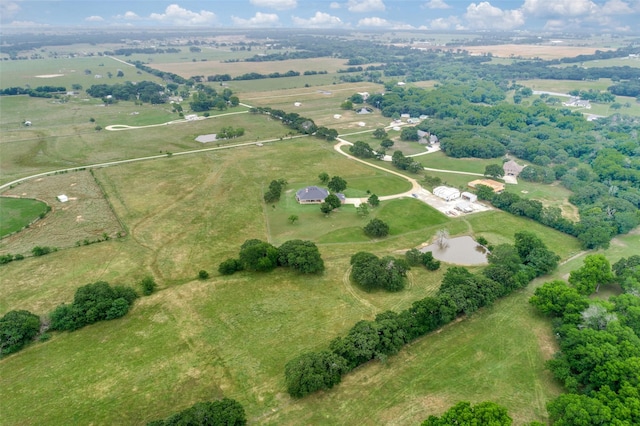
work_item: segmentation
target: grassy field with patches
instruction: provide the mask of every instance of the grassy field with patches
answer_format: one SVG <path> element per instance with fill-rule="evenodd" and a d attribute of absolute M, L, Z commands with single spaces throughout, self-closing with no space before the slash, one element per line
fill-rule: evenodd
<path fill-rule="evenodd" d="M 301 353 L 326 348 L 332 339 L 347 332 L 358 321 L 390 309 L 398 312 L 417 300 L 435 294 L 448 265 L 433 273 L 421 267 L 410 270 L 406 289 L 398 293 L 366 292 L 349 282 L 349 259 L 358 250 L 401 257 L 407 249 L 428 243 L 440 228 L 456 235 L 484 236 L 491 244 L 512 243 L 516 230 L 530 229 L 565 260 L 574 257 L 553 276 L 563 276 L 582 263 L 577 240 L 526 219 L 495 210 L 451 219 L 412 198 L 381 202 L 365 219 L 358 216 L 353 206 L 343 206 L 326 218 L 316 206 L 301 206 L 292 199 L 297 189 L 316 183 L 321 172 L 342 176 L 348 183 L 347 196 L 389 195 L 409 190 L 409 182 L 335 153 L 333 144 L 310 137 L 287 139 L 288 129 L 264 115 L 240 114 L 150 128 L 113 132 L 93 130 L 96 124 L 149 124 L 175 118 L 168 105 L 154 106 L 123 103 L 108 107 L 76 98 L 60 104 L 48 100 L 19 97 L 1 99 L 0 182 L 37 172 L 113 160 L 210 147 L 193 141 L 200 134 L 216 133 L 222 126 L 245 127 L 245 136 L 222 144 L 284 138 L 277 142 L 113 166 L 94 170 L 95 179 L 86 171 L 46 177 L 13 187 L 11 194 L 40 197 L 55 206 L 38 233 L 21 233 L 15 243 L 29 250 L 35 242 L 65 248 L 48 255 L 2 265 L 0 316 L 11 309 L 26 309 L 44 316 L 59 304 L 71 301 L 78 286 L 101 280 L 118 285 L 135 285 L 143 276 L 152 275 L 159 285 L 158 292 L 138 300 L 129 314 L 117 320 L 95 324 L 72 333 L 53 333 L 49 341 L 36 342 L 17 354 L 0 359 L 0 395 L 3 424 L 145 424 L 200 402 L 230 396 L 245 406 L 250 424 L 321 424 L 414 425 L 463 399 L 476 403 L 490 399 L 507 407 L 516 425 L 547 420 L 545 404 L 562 391 L 543 365 L 557 349 L 548 319 L 539 316 L 527 302 L 541 280 L 479 312 L 416 341 L 385 362 L 373 361 L 348 374 L 336 388 L 297 400 L 287 396 L 284 380 L 284 364 Z M 340 102 L 356 92 L 381 90 L 381 86 L 367 83 L 333 84 L 336 76 L 314 76 L 229 83 L 245 103 L 297 112 L 348 135 L 347 140 L 375 143 L 365 131 L 388 125 L 389 120 L 378 113 L 362 116 L 338 110 Z M 237 255 L 241 243 L 253 237 L 279 244 L 296 237 L 316 241 L 327 268 L 322 275 L 307 277 L 282 269 L 264 274 L 242 272 L 225 278 L 216 272 L 219 262 Z M 438 153 L 417 158 L 433 167 L 483 173 L 485 165 L 499 160 L 452 160 Z M 552 205 L 564 203 L 568 194 L 562 188 L 525 184 L 515 187 Z M 638 231 L 615 239 L 605 254 L 613 260 L 640 251 Z M 361 229 L 374 216 L 390 224 L 391 236 L 370 240 Z M 289 182 L 280 202 L 264 204 L 262 195 L 272 179 L 284 178 Z M 121 232 L 124 236 L 95 244 L 74 246 L 84 235 Z M 444 182 L 463 188 L 474 176 L 441 173 Z M 110 232 L 100 222 L 107 211 L 113 211 Z M 60 192 L 75 198 L 68 204 L 55 204 Z M 199 269 L 212 274 L 208 280 L 196 280 Z M 22 126 L 28 112 L 34 124 L 30 129 Z M 196 58 L 211 58 L 222 53 L 202 52 Z M 300 217 L 293 225 L 287 219 L 293 213 Z M 388 162 L 375 164 L 395 170 Z"/>
<path fill-rule="evenodd" d="M 451 234 L 485 235 L 493 244 L 511 240 L 513 230 L 525 227 L 524 220 L 498 212 L 451 220 L 412 199 L 385 202 L 372 213 L 388 221 L 395 234 L 383 240 L 332 238 L 333 230 L 316 237 L 328 270 L 319 277 L 300 277 L 285 270 L 263 275 L 244 273 L 227 278 L 216 275 L 206 282 L 193 280 L 199 269 L 213 271 L 220 260 L 236 256 L 240 244 L 247 238 L 271 239 L 277 244 L 291 237 L 276 232 L 278 219 L 282 230 L 294 228 L 298 239 L 305 219 L 293 225 L 285 223 L 287 213 L 280 202 L 275 209 L 261 204 L 262 188 L 271 179 L 283 177 L 291 182 L 312 183 L 322 170 L 349 178 L 378 173 L 336 154 L 330 144 L 308 138 L 283 144 L 131 164 L 95 171 L 117 213 L 130 231 L 127 237 L 5 265 L 2 312 L 19 307 L 43 314 L 58 304 L 70 300 L 76 287 L 102 278 L 114 284 L 134 284 L 140 277 L 151 273 L 161 285 L 158 294 L 140 300 L 124 319 L 94 325 L 73 333 L 56 334 L 48 342 L 34 344 L 22 352 L 0 361 L 0 394 L 7 407 L 3 416 L 10 423 L 31 424 L 45 418 L 51 424 L 80 422 L 143 424 L 201 400 L 223 395 L 240 400 L 253 422 L 273 424 L 299 424 L 300 415 L 332 425 L 360 417 L 369 425 L 386 421 L 404 425 L 441 411 L 458 399 L 482 400 L 490 398 L 507 405 L 516 418 L 545 420 L 542 404 L 557 392 L 540 366 L 546 354 L 533 336 L 546 331 L 544 320 L 532 328 L 524 297 L 515 296 L 476 316 L 416 342 L 384 364 L 369 363 L 350 375 L 336 389 L 294 402 L 284 392 L 283 365 L 296 354 L 325 347 L 332 338 L 346 332 L 358 319 L 369 319 L 385 309 L 402 310 L 418 299 L 435 292 L 444 269 L 433 274 L 420 267 L 411 271 L 408 289 L 396 294 L 362 292 L 346 278 L 350 255 L 363 249 L 382 255 L 406 250 L 430 240 L 437 229 L 447 228 Z M 47 398 L 59 388 L 61 376 L 67 390 L 64 402 L 40 405 L 34 410 L 22 410 L 28 400 Z M 319 212 L 314 220 L 343 220 L 337 216 L 351 214 L 342 230 L 363 224 L 352 211 L 325 218 Z M 559 245 L 561 236 L 534 224 L 547 243 Z M 387 391 L 362 393 L 362 389 L 378 388 L 383 382 Z M 491 374 L 491 385 L 467 386 L 485 380 Z M 565 242 L 561 255 L 575 251 Z M 286 330 L 288 344 L 283 346 L 281 336 Z M 514 396 L 512 388 L 528 389 Z M 493 335 L 485 333 L 489 320 Z M 334 398 L 344 401 L 337 409 Z"/>
<path fill-rule="evenodd" d="M 25 198 L 6 197 L 0 197 L 0 216 L 2 220 L 0 224 L 0 238 L 22 229 L 47 212 L 47 204 L 40 200 Z"/>

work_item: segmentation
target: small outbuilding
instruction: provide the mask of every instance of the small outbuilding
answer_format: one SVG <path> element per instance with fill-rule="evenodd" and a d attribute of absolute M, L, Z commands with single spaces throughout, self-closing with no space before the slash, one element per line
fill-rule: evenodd
<path fill-rule="evenodd" d="M 433 194 L 447 201 L 451 201 L 460 198 L 461 194 L 459 190 L 455 188 L 444 186 L 440 186 L 433 189 Z"/>
<path fill-rule="evenodd" d="M 56 197 L 59 202 L 64 203 L 69 201 L 68 196 L 64 194 L 61 194 Z"/>
<path fill-rule="evenodd" d="M 319 204 L 323 203 L 326 198 L 329 194 L 329 190 L 315 186 L 310 186 L 301 189 L 296 192 L 296 199 L 298 203 L 303 204 Z"/>
<path fill-rule="evenodd" d="M 303 106 L 302 105 L 302 103 L 300 102 L 294 102 L 294 106 L 297 107 Z"/>
<path fill-rule="evenodd" d="M 462 191 L 461 196 L 462 199 L 472 203 L 477 201 L 477 195 L 469 192 L 463 192 Z"/>

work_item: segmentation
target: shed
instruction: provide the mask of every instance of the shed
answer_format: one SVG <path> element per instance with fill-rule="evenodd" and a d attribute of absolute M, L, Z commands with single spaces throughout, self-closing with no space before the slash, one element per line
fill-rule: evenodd
<path fill-rule="evenodd" d="M 64 203 L 68 201 L 69 200 L 67 195 L 61 194 L 56 197 L 58 201 Z"/>
<path fill-rule="evenodd" d="M 460 198 L 461 195 L 459 190 L 455 188 L 444 186 L 440 186 L 433 189 L 433 194 L 447 201 L 452 201 L 452 200 Z"/>
<path fill-rule="evenodd" d="M 340 114 L 334 114 L 333 118 L 336 119 L 341 119 L 342 117 L 342 115 Z"/>
<path fill-rule="evenodd" d="M 477 195 L 469 192 L 462 192 L 461 194 L 461 198 L 464 200 L 466 200 L 472 203 L 477 201 Z"/>
<path fill-rule="evenodd" d="M 299 107 L 303 104 L 300 102 L 294 102 L 294 106 L 297 107 Z"/>
<path fill-rule="evenodd" d="M 328 190 L 315 186 L 310 186 L 301 189 L 296 192 L 296 200 L 301 204 L 321 204 L 329 194 Z"/>

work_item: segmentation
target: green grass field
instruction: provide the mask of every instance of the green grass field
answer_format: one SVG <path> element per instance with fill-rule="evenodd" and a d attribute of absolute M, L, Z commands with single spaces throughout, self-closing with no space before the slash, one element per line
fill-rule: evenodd
<path fill-rule="evenodd" d="M 0 197 L 0 238 L 24 228 L 40 216 L 47 212 L 47 204 L 38 200 L 23 198 L 18 198 Z"/>
<path fill-rule="evenodd" d="M 244 127 L 246 135 L 229 143 L 284 138 L 276 142 L 119 165 L 94 170 L 96 189 L 79 191 L 87 172 L 62 174 L 15 186 L 15 195 L 39 191 L 52 198 L 61 191 L 78 191 L 87 212 L 62 205 L 41 230 L 53 247 L 82 225 L 97 233 L 97 221 L 86 215 L 113 210 L 125 236 L 86 246 L 67 245 L 52 254 L 2 265 L 0 316 L 12 309 L 27 309 L 43 317 L 60 303 L 70 302 L 78 286 L 101 280 L 118 285 L 133 285 L 149 274 L 160 284 L 157 293 L 138 300 L 130 313 L 121 319 L 99 323 L 71 333 L 52 333 L 50 341 L 34 343 L 17 354 L 0 359 L 1 425 L 120 424 L 142 425 L 198 403 L 228 396 L 244 405 L 250 424 L 296 425 L 311 424 L 414 425 L 464 399 L 476 403 L 489 399 L 507 407 L 516 425 L 548 420 L 545 404 L 563 391 L 543 365 L 557 349 L 549 320 L 538 315 L 527 302 L 535 287 L 580 266 L 584 256 L 576 239 L 531 221 L 495 210 L 451 219 L 413 198 L 385 201 L 361 219 L 353 206 L 342 206 L 326 218 L 315 205 L 302 206 L 293 200 L 296 189 L 317 184 L 320 172 L 341 176 L 348 182 L 347 196 L 389 195 L 409 190 L 408 181 L 337 154 L 330 143 L 310 137 L 287 139 L 288 129 L 263 115 L 237 114 L 186 123 L 115 132 L 93 130 L 96 124 L 153 124 L 177 118 L 168 105 L 154 106 L 125 103 L 100 108 L 98 102 L 72 98 L 67 104 L 25 97 L 0 98 L 0 183 L 45 171 L 107 161 L 208 148 L 193 139 L 200 134 L 216 133 L 222 126 Z M 440 228 L 456 235 L 484 236 L 491 244 L 512 243 L 514 231 L 532 230 L 567 262 L 555 273 L 474 314 L 412 343 L 383 363 L 375 360 L 346 375 L 336 388 L 297 400 L 287 396 L 284 380 L 284 364 L 301 353 L 326 348 L 334 337 L 345 334 L 356 322 L 387 310 L 399 311 L 436 292 L 449 264 L 434 272 L 415 267 L 409 272 L 407 289 L 397 293 L 364 292 L 348 280 L 349 258 L 358 251 L 400 256 L 408 249 L 428 243 Z M 230 82 L 245 103 L 297 112 L 346 134 L 388 125 L 388 120 L 377 113 L 364 116 L 338 110 L 340 102 L 356 92 L 382 90 L 372 83 L 334 84 L 334 76 L 311 76 L 317 81 L 298 78 Z M 216 273 L 219 262 L 237 255 L 241 244 L 254 237 L 279 245 L 294 238 L 309 239 L 317 243 L 327 268 L 321 276 L 303 276 L 281 269 L 266 274 L 242 273 L 226 277 Z M 483 173 L 485 166 L 500 160 L 453 160 L 440 153 L 417 157 L 427 167 Z M 552 205 L 562 205 L 569 194 L 561 187 L 525 183 L 509 189 Z M 638 230 L 615 239 L 605 253 L 612 261 L 640 252 Z M 376 241 L 365 236 L 361 228 L 374 216 L 390 224 L 390 236 Z M 206 51 L 152 58 L 157 61 L 226 59 L 228 52 Z M 286 191 L 280 201 L 266 206 L 262 196 L 271 179 L 287 179 Z M 438 173 L 447 184 L 463 188 L 474 176 Z M 32 73 L 52 73 L 62 67 L 42 60 Z M 374 142 L 368 132 L 346 136 L 348 140 Z M 95 62 L 77 61 L 76 74 Z M 202 268 L 212 275 L 205 281 L 195 279 Z M 390 163 L 375 161 L 375 165 L 394 170 Z M 292 213 L 300 217 L 293 225 L 287 220 Z M 33 122 L 32 128 L 21 125 L 26 118 Z"/>

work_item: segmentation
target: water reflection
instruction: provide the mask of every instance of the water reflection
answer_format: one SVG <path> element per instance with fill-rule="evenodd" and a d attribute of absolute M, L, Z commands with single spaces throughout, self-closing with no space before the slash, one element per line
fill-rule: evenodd
<path fill-rule="evenodd" d="M 488 252 L 485 247 L 478 244 L 474 239 L 469 236 L 460 236 L 462 237 L 449 238 L 446 245 L 435 243 L 420 249 L 421 252 L 431 251 L 435 259 L 450 263 L 464 265 L 480 265 L 487 264 L 487 258 Z"/>

